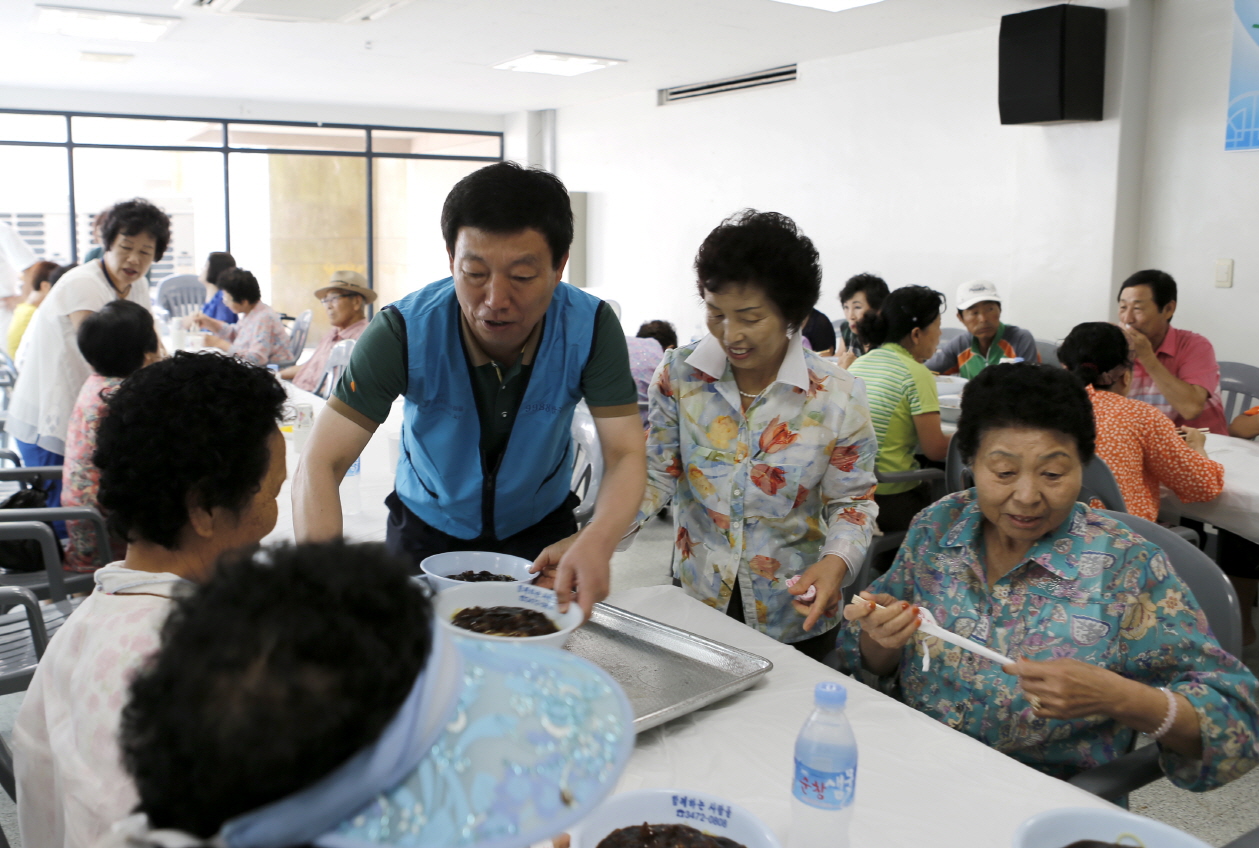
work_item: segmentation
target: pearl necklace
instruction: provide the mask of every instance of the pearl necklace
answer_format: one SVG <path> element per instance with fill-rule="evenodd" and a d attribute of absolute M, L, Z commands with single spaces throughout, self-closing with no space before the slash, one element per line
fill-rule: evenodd
<path fill-rule="evenodd" d="M 739 390 L 739 394 L 743 397 L 753 399 L 759 397 L 759 393 L 749 393 Z"/>

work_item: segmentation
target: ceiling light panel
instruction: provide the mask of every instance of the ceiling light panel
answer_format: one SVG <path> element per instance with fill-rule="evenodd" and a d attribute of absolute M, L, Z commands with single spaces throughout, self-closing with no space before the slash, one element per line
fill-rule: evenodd
<path fill-rule="evenodd" d="M 836 12 L 873 4 L 882 0 L 775 0 L 777 2 L 818 9 L 831 12 Z"/>
<path fill-rule="evenodd" d="M 99 10 L 43 5 L 36 5 L 36 19 L 31 26 L 34 31 L 95 40 L 115 40 L 137 42 L 153 42 L 163 37 L 181 19 L 173 17 L 109 12 Z"/>
<path fill-rule="evenodd" d="M 624 60 L 611 59 L 540 51 L 535 51 L 525 55 L 493 66 L 495 69 L 566 76 L 573 76 L 625 63 Z"/>

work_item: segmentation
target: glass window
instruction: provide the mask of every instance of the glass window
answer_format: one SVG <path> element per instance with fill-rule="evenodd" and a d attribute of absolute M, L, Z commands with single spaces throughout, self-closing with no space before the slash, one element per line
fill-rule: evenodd
<path fill-rule="evenodd" d="M 74 141 L 78 144 L 113 144 L 135 146 L 167 146 L 222 147 L 222 124 L 215 122 L 97 117 L 72 117 L 72 130 Z"/>
<path fill-rule="evenodd" d="M 36 115 L 5 113 L 0 113 L 0 140 L 9 141 L 53 142 L 66 143 L 66 118 L 61 115 Z"/>
<path fill-rule="evenodd" d="M 440 228 L 440 214 L 446 196 L 459 179 L 482 167 L 486 163 L 451 160 L 379 159 L 374 162 L 374 226 L 375 264 L 374 285 L 379 294 L 378 306 L 386 305 L 429 283 L 449 276 L 449 261 Z"/>
<path fill-rule="evenodd" d="M 498 134 L 488 135 L 428 132 L 384 129 L 372 129 L 373 152 L 380 154 L 418 154 L 485 157 L 501 158 L 501 138 Z"/>
<path fill-rule="evenodd" d="M 0 146 L 0 174 L 4 174 L 4 190 L 0 192 L 0 221 L 12 226 L 39 258 L 65 264 L 71 262 L 67 154 L 63 148 Z M 0 281 L 0 295 L 5 294 L 10 281 Z"/>
<path fill-rule="evenodd" d="M 232 252 L 239 265 L 256 273 L 266 302 L 278 311 L 295 316 L 310 308 L 315 314 L 307 345 L 314 346 L 331 325 L 313 293 L 325 284 L 336 270 L 354 270 L 367 275 L 366 159 L 357 157 L 237 153 L 230 154 Z"/>
<path fill-rule="evenodd" d="M 172 237 L 164 256 L 153 265 L 149 275 L 152 284 L 173 273 L 198 273 L 208 252 L 225 249 L 223 161 L 221 153 L 112 149 L 81 149 L 74 150 L 76 207 L 79 217 L 79 248 L 81 255 L 96 245 L 92 238 L 91 224 L 96 214 L 121 200 L 142 197 L 163 209 L 171 217 Z"/>
<path fill-rule="evenodd" d="M 337 152 L 366 152 L 366 132 L 362 129 L 295 126 L 229 123 L 228 140 L 230 146 L 239 148 L 305 150 L 315 150 Z"/>

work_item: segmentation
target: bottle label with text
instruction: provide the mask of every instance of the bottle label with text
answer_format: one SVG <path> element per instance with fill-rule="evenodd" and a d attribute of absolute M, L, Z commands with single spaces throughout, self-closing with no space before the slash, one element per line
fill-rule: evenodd
<path fill-rule="evenodd" d="M 796 758 L 793 791 L 795 798 L 810 806 L 831 810 L 840 810 L 849 806 L 853 801 L 856 779 L 856 766 L 840 772 L 821 772 L 810 768 Z"/>

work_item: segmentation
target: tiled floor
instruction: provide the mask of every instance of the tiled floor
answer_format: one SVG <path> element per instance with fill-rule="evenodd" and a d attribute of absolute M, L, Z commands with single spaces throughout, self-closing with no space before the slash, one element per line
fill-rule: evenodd
<path fill-rule="evenodd" d="M 1220 846 L 1259 826 L 1259 768 L 1241 779 L 1213 792 L 1199 794 L 1180 790 L 1161 780 L 1132 795 L 1131 810 L 1180 828 L 1215 846 Z M 656 519 L 645 527 L 629 550 L 616 555 L 613 560 L 612 591 L 670 582 L 669 566 L 673 540 L 671 522 Z M 19 847 L 13 803 L 0 791 L 0 823 L 14 848 Z M 0 730 L 7 740 L 22 694 L 0 697 Z M 1252 669 L 1259 673 L 1259 644 L 1248 649 L 1243 658 Z"/>

